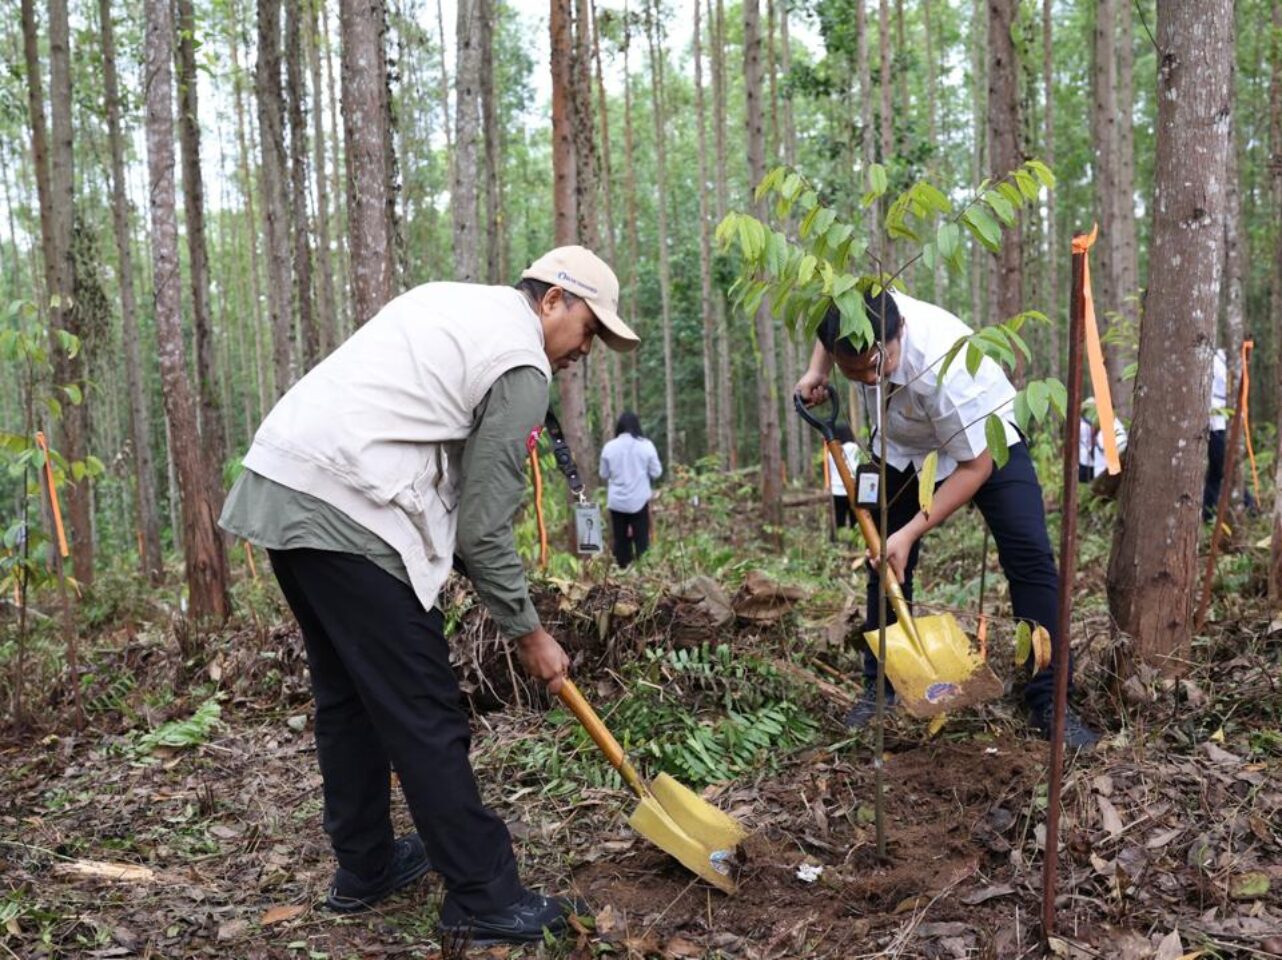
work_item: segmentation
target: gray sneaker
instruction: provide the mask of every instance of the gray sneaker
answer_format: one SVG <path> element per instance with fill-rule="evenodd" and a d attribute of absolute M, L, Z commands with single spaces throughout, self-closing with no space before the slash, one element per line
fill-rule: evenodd
<path fill-rule="evenodd" d="M 866 689 L 861 696 L 847 713 L 844 719 L 844 724 L 849 731 L 857 731 L 865 729 L 872 723 L 876 715 L 876 689 Z M 884 715 L 888 718 L 894 713 L 897 707 L 895 695 L 889 689 L 886 693 Z"/>
<path fill-rule="evenodd" d="M 1065 713 L 1064 740 L 1065 746 L 1076 749 L 1088 749 L 1096 745 L 1100 736 L 1084 723 L 1076 712 L 1070 706 Z M 1047 704 L 1030 709 L 1028 716 L 1030 724 L 1044 740 L 1050 740 L 1052 723 L 1052 706 Z"/>

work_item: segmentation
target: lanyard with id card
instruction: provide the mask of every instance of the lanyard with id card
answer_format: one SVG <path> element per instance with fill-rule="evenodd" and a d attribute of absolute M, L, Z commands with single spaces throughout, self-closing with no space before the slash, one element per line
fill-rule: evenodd
<path fill-rule="evenodd" d="M 584 491 L 584 485 L 571 451 L 558 420 L 550 409 L 545 418 L 545 429 L 551 440 L 554 457 L 558 468 L 564 474 L 571 491 L 578 498 L 574 508 L 577 553 L 581 555 L 595 555 L 603 552 L 603 536 L 601 512 L 597 504 L 588 499 Z"/>

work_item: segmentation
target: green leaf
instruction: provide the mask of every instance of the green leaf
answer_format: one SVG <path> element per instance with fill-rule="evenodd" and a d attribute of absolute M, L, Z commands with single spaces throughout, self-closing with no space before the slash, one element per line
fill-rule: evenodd
<path fill-rule="evenodd" d="M 1023 207 L 1024 203 L 1024 197 L 1016 186 L 1008 181 L 1004 181 L 996 188 L 1001 195 L 1011 204 L 1013 209 L 1019 209 Z"/>
<path fill-rule="evenodd" d="M 1004 468 L 1009 459 L 1009 449 L 1006 437 L 1004 421 L 997 414 L 990 414 L 986 421 L 985 432 L 989 450 L 998 469 Z"/>
<path fill-rule="evenodd" d="M 1043 381 L 1033 381 L 1028 384 L 1026 391 L 1030 411 L 1038 422 L 1044 420 L 1048 411 L 1050 400 L 1050 389 Z"/>
<path fill-rule="evenodd" d="M 804 184 L 799 174 L 794 172 L 789 174 L 784 180 L 781 190 L 782 195 L 790 201 L 795 201 Z"/>
<path fill-rule="evenodd" d="M 92 454 L 86 457 L 85 463 L 90 476 L 102 476 L 105 472 L 105 466 L 101 460 Z"/>
<path fill-rule="evenodd" d="M 1029 432 L 1031 416 L 1027 394 L 1027 389 L 1017 393 L 1014 399 L 1013 406 L 1013 410 L 1017 424 L 1021 431 L 1027 434 Z"/>
<path fill-rule="evenodd" d="M 825 237 L 826 242 L 831 249 L 835 250 L 841 246 L 853 233 L 854 229 L 853 225 L 846 223 L 835 223 L 828 230 Z"/>
<path fill-rule="evenodd" d="M 80 461 L 76 461 L 71 464 L 71 470 L 73 482 L 78 483 L 86 476 L 87 471 L 84 463 Z"/>
<path fill-rule="evenodd" d="M 803 239 L 807 239 L 811 232 L 821 209 L 817 206 L 810 210 L 808 214 L 803 218 L 798 228 L 799 236 Z"/>
<path fill-rule="evenodd" d="M 963 222 L 974 236 L 988 249 L 993 252 L 1000 251 L 1001 228 L 982 206 L 971 206 L 963 216 Z"/>
<path fill-rule="evenodd" d="M 1046 164 L 1038 160 L 1035 159 L 1027 161 L 1024 165 L 1025 169 L 1029 170 L 1037 177 L 1041 184 L 1049 189 L 1054 187 L 1056 182 L 1054 174 Z"/>
<path fill-rule="evenodd" d="M 957 252 L 961 239 L 960 228 L 953 222 L 944 222 L 938 227 L 936 240 L 940 253 L 946 261 L 951 260 Z"/>
<path fill-rule="evenodd" d="M 954 343 L 946 354 L 941 364 L 937 380 L 940 385 L 944 382 L 945 376 L 961 349 L 966 346 L 969 340 L 969 336 L 962 336 Z"/>
<path fill-rule="evenodd" d="M 817 258 L 810 254 L 805 254 L 798 269 L 798 284 L 803 285 L 808 284 L 814 276 L 818 262 Z"/>
<path fill-rule="evenodd" d="M 78 337 L 66 330 L 58 329 L 57 334 L 60 344 L 67 353 L 69 359 L 74 359 L 79 353 L 81 342 Z"/>
<path fill-rule="evenodd" d="M 918 483 L 919 505 L 922 512 L 928 519 L 933 505 L 933 501 L 938 463 L 938 454 L 937 450 L 931 450 L 927 455 L 919 472 Z"/>
<path fill-rule="evenodd" d="M 79 406 L 83 401 L 82 393 L 78 385 L 74 384 L 68 384 L 61 388 L 66 395 L 73 406 Z"/>
<path fill-rule="evenodd" d="M 868 172 L 869 190 L 878 197 L 884 195 L 888 188 L 888 178 L 886 170 L 882 164 L 875 163 L 869 166 Z"/>
<path fill-rule="evenodd" d="M 944 215 L 950 214 L 953 208 L 950 200 L 943 193 L 930 183 L 923 181 L 917 184 L 915 188 L 915 194 L 922 203 L 929 209 Z"/>
<path fill-rule="evenodd" d="M 1013 176 L 1020 192 L 1027 201 L 1032 202 L 1036 201 L 1040 193 L 1040 188 L 1038 183 L 1030 173 L 1023 169 L 1016 171 Z"/>
<path fill-rule="evenodd" d="M 1014 208 L 1008 199 L 995 189 L 984 193 L 983 199 L 1006 226 L 1013 226 L 1016 220 Z"/>
<path fill-rule="evenodd" d="M 1021 666 L 1028 660 L 1031 653 L 1032 633 L 1030 625 L 1027 621 L 1019 620 L 1016 630 L 1014 649 L 1014 661 L 1016 666 Z"/>
<path fill-rule="evenodd" d="M 836 213 L 833 209 L 825 207 L 820 207 L 813 226 L 814 232 L 820 236 L 825 235 L 836 219 Z"/>
<path fill-rule="evenodd" d="M 975 377 L 984 358 L 984 354 L 973 338 L 967 343 L 966 350 L 966 359 L 965 363 L 967 371 L 972 378 Z"/>
<path fill-rule="evenodd" d="M 1048 388 L 1051 404 L 1061 418 L 1066 417 L 1067 395 L 1066 388 L 1062 382 L 1054 378 L 1046 378 L 1045 382 Z"/>

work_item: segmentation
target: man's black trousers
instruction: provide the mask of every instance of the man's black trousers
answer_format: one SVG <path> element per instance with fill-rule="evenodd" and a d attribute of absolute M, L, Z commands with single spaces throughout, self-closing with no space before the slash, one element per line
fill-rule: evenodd
<path fill-rule="evenodd" d="M 1023 442 L 1010 446 L 1007 466 L 994 470 L 972 499 L 991 531 L 1009 587 L 1014 617 L 1044 626 L 1053 638 L 1058 629 L 1058 574 L 1047 531 L 1042 493 L 1027 447 Z M 887 465 L 888 531 L 892 533 L 906 525 L 919 510 L 917 473 L 913 470 L 899 471 Z M 1037 710 L 1049 704 L 1053 696 L 1053 666 L 1032 676 L 1024 690 L 1025 705 Z M 864 631 L 876 631 L 878 622 L 878 576 L 870 566 Z M 912 547 L 902 588 L 909 602 L 913 594 L 913 574 L 921 548 L 920 540 Z M 876 677 L 876 659 L 868 649 L 865 655 L 864 672 L 867 689 L 871 689 Z M 897 619 L 888 602 L 888 623 Z"/>
<path fill-rule="evenodd" d="M 469 759 L 470 727 L 450 661 L 441 611 L 424 609 L 411 588 L 367 559 L 349 554 L 308 549 L 270 550 L 273 569 L 304 636 L 316 708 L 316 742 L 324 788 L 324 825 L 340 865 L 362 878 L 377 877 L 391 859 L 394 838 L 390 812 L 390 772 L 395 768 L 415 825 L 455 907 L 472 916 L 502 909 L 523 896 L 506 824 L 483 806 Z"/>

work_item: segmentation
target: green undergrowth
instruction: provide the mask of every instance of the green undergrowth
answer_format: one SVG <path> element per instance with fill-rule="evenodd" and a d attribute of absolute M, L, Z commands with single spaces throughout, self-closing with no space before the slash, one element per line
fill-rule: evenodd
<path fill-rule="evenodd" d="M 786 754 L 815 740 L 820 722 L 798 703 L 793 687 L 764 659 L 733 654 L 729 646 L 704 644 L 696 648 L 669 650 L 649 649 L 640 661 L 625 666 L 620 676 L 623 694 L 611 703 L 597 705 L 608 727 L 645 774 L 668 773 L 693 788 L 773 770 Z M 620 776 L 606 762 L 585 731 L 568 711 L 558 708 L 549 714 L 537 737 L 503 745 L 499 760 L 512 765 L 549 795 L 572 795 L 587 787 L 623 787 Z"/>

